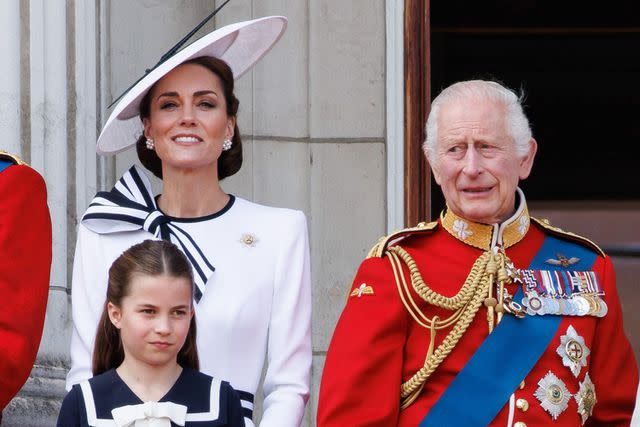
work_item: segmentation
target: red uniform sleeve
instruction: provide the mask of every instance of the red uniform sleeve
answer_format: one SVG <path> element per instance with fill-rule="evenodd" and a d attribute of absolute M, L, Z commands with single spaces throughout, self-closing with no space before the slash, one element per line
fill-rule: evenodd
<path fill-rule="evenodd" d="M 0 409 L 4 408 L 25 382 L 32 368 L 40 342 L 45 314 L 48 294 L 52 249 L 51 221 L 47 204 L 45 183 L 40 175 L 30 167 L 21 165 L 12 165 L 0 173 L 0 292 L 2 303 L 0 311 Z"/>
<path fill-rule="evenodd" d="M 327 355 L 320 387 L 317 420 L 318 427 L 337 427 L 365 425 L 369 427 L 386 427 L 398 424 L 403 351 L 407 327 L 406 313 L 399 296 L 391 268 L 387 259 L 371 258 L 363 262 L 354 280 L 350 293 L 354 290 L 362 289 L 361 295 L 349 296 L 332 338 Z M 368 286 L 374 293 L 367 293 Z"/>
<path fill-rule="evenodd" d="M 600 320 L 596 329 L 591 357 L 590 376 L 594 384 L 597 402 L 593 410 L 593 414 L 586 422 L 586 426 L 629 426 L 631 415 L 634 408 L 638 383 L 638 371 L 632 348 L 624 332 L 621 306 L 616 288 L 615 275 L 610 258 L 606 256 L 604 270 L 604 285 L 605 295 L 604 299 L 608 306 L 608 314 Z"/>

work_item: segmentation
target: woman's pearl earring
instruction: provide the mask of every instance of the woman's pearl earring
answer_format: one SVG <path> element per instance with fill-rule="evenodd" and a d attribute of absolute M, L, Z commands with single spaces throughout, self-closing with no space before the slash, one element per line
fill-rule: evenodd
<path fill-rule="evenodd" d="M 155 146 L 154 140 L 153 139 L 147 138 L 146 141 L 146 148 L 150 150 L 154 150 Z"/>
<path fill-rule="evenodd" d="M 228 138 L 223 141 L 222 148 L 223 151 L 227 151 L 231 149 L 232 145 L 232 143 L 231 139 Z"/>

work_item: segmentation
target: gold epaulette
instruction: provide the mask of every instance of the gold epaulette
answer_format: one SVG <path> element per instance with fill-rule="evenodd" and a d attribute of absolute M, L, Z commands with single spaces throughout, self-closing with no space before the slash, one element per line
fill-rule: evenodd
<path fill-rule="evenodd" d="M 13 163 L 17 165 L 26 165 L 26 163 L 19 157 L 15 155 L 9 153 L 2 150 L 0 150 L 0 160 L 5 160 Z"/>
<path fill-rule="evenodd" d="M 414 227 L 404 229 L 396 231 L 389 235 L 381 237 L 368 253 L 366 258 L 383 257 L 388 246 L 396 241 L 404 238 L 410 235 L 426 233 L 429 233 L 436 228 L 438 223 L 435 221 L 430 223 L 421 222 Z"/>
<path fill-rule="evenodd" d="M 531 218 L 533 221 L 552 234 L 559 237 L 579 243 L 583 244 L 602 256 L 606 256 L 603 250 L 596 244 L 592 241 L 586 238 L 581 236 L 574 233 L 565 231 L 557 227 L 552 226 L 547 219 L 539 219 L 532 217 Z"/>

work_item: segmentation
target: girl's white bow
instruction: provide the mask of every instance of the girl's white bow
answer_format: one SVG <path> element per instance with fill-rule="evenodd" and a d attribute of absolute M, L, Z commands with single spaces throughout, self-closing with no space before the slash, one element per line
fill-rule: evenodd
<path fill-rule="evenodd" d="M 180 426 L 185 426 L 187 407 L 183 405 L 176 404 L 172 402 L 146 402 L 146 403 L 134 405 L 129 405 L 113 409 L 111 412 L 115 423 L 117 427 L 170 427 L 172 422 Z"/>

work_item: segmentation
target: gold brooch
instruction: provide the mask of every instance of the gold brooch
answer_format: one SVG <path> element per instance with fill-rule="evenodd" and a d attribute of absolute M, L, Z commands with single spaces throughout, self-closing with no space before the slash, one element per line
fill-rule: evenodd
<path fill-rule="evenodd" d="M 255 247 L 257 243 L 259 240 L 256 236 L 250 233 L 243 233 L 243 234 L 240 240 L 241 243 L 248 247 Z"/>
<path fill-rule="evenodd" d="M 362 296 L 363 295 L 373 295 L 374 291 L 372 287 L 363 283 L 359 286 L 359 287 L 355 289 L 350 293 L 350 297 L 352 297 L 357 296 L 358 298 Z"/>

